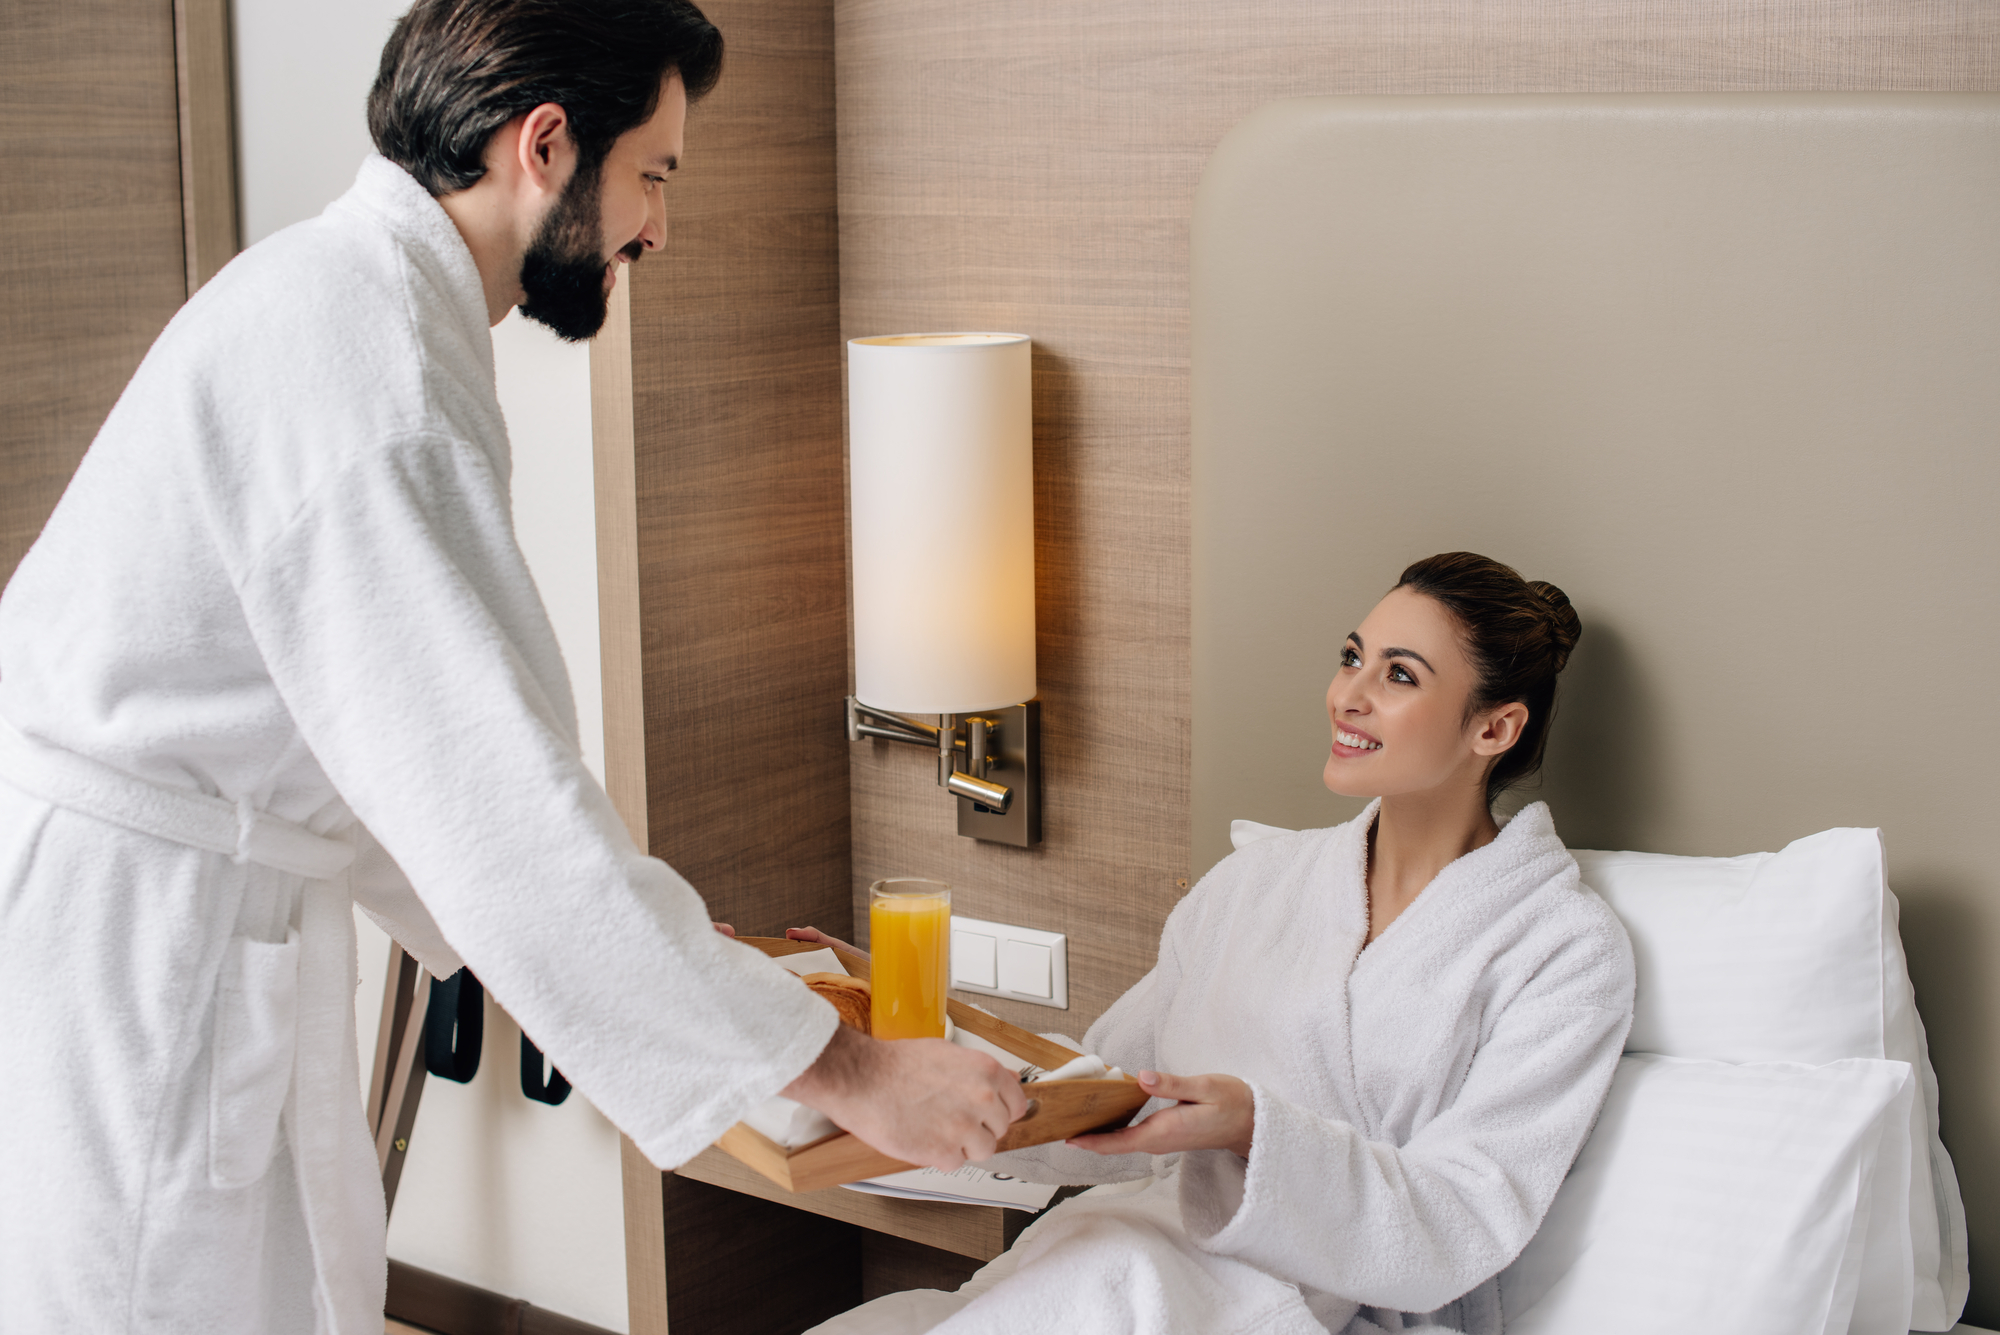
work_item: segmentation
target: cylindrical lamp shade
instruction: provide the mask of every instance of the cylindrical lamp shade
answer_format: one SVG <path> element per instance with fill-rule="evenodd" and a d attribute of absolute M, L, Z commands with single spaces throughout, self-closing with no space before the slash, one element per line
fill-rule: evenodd
<path fill-rule="evenodd" d="M 1036 694 L 1030 340 L 1011 334 L 959 333 L 860 338 L 848 343 L 850 483 L 857 698 L 866 705 L 907 714 L 964 714 L 1021 703 Z"/>

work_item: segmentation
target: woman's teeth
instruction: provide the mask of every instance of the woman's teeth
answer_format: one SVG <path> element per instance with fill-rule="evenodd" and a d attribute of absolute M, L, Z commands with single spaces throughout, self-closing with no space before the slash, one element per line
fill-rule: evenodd
<path fill-rule="evenodd" d="M 1381 749 L 1382 745 L 1379 741 L 1370 741 L 1358 735 L 1341 730 L 1336 730 L 1336 740 L 1342 745 L 1353 749 L 1372 750 Z"/>

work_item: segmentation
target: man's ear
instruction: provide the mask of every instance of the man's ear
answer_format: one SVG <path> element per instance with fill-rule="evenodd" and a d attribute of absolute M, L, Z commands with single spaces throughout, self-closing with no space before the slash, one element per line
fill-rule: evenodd
<path fill-rule="evenodd" d="M 1525 728 L 1529 713 L 1526 705 L 1518 701 L 1508 703 L 1487 714 L 1474 739 L 1472 749 L 1474 754 L 1485 756 L 1497 756 L 1505 752 L 1518 742 Z"/>
<path fill-rule="evenodd" d="M 522 116 L 516 143 L 518 164 L 526 179 L 545 194 L 559 194 L 574 168 L 575 153 L 566 112 L 558 103 L 543 103 Z"/>

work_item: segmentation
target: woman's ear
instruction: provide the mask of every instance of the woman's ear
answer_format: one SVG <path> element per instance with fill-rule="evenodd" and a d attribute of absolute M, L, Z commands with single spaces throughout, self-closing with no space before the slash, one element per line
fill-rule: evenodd
<path fill-rule="evenodd" d="M 1474 736 L 1472 748 L 1474 755 L 1497 756 L 1505 752 L 1518 742 L 1525 728 L 1529 712 L 1525 704 L 1517 701 L 1500 706 L 1483 717 Z"/>

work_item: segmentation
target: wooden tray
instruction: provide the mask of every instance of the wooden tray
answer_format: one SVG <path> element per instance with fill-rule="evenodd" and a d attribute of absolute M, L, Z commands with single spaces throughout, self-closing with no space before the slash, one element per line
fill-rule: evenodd
<path fill-rule="evenodd" d="M 883 1154 L 843 1131 L 789 1151 L 747 1125 L 738 1122 L 717 1141 L 716 1146 L 790 1192 L 809 1192 L 914 1167 Z M 1001 1151 L 1060 1141 L 1087 1132 L 1126 1125 L 1148 1098 L 1134 1079 L 1068 1080 L 1033 1084 L 1029 1112 L 1012 1126 L 998 1144 Z M 949 997 L 947 1011 L 953 1024 L 1039 1067 L 1052 1070 L 1077 1056 L 1072 1051 Z M 775 957 L 821 949 L 816 943 L 775 938 L 739 937 L 740 941 Z M 870 977 L 868 956 L 834 946 L 848 973 L 865 979 Z"/>

